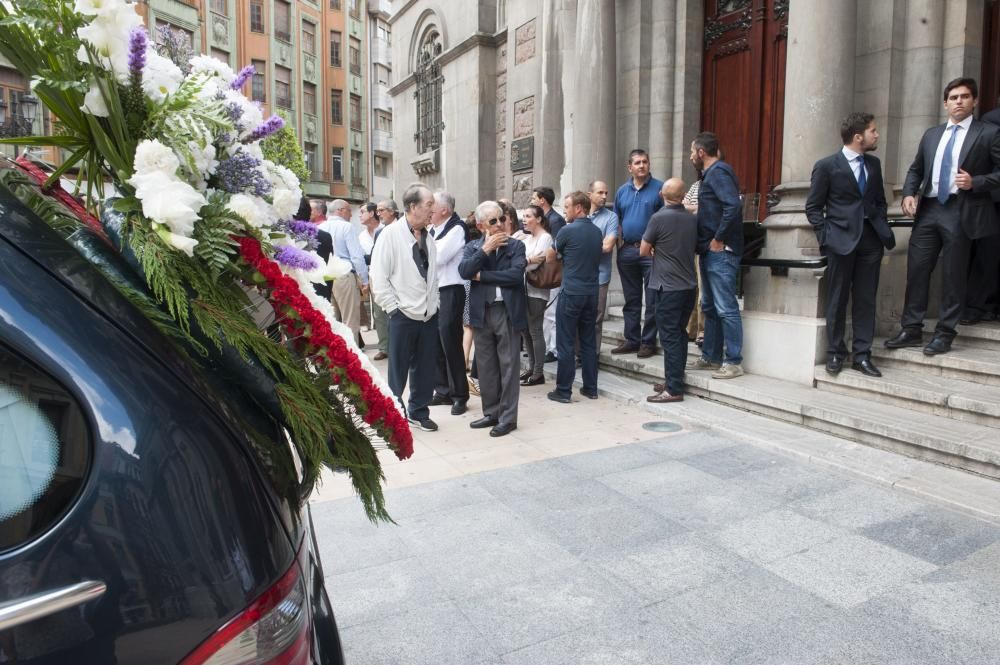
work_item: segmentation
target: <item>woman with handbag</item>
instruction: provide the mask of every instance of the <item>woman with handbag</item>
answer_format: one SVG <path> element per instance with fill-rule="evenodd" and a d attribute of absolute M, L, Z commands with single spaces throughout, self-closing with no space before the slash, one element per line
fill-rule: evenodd
<path fill-rule="evenodd" d="M 543 332 L 543 320 L 549 296 L 549 289 L 533 286 L 528 276 L 526 285 L 528 329 L 522 332 L 524 346 L 528 353 L 529 367 L 521 375 L 521 386 L 541 385 L 545 383 L 543 371 L 545 351 L 545 342 Z M 523 215 L 524 235 L 523 240 L 527 260 L 526 277 L 538 270 L 545 261 L 546 252 L 554 243 L 549 231 L 548 223 L 540 206 L 531 205 L 526 208 Z"/>

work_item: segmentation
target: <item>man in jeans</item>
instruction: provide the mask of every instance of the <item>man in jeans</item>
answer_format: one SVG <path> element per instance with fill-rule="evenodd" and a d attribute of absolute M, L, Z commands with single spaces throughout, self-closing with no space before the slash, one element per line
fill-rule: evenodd
<path fill-rule="evenodd" d="M 679 178 L 670 178 L 660 190 L 665 206 L 651 218 L 640 247 L 640 254 L 645 257 L 652 256 L 653 262 L 649 286 L 655 295 L 655 316 L 664 353 L 664 367 L 665 383 L 654 385 L 655 395 L 647 397 L 647 402 L 658 403 L 678 402 L 683 400 L 685 362 L 688 344 L 686 326 L 695 302 L 696 276 L 694 268 L 698 229 L 697 217 L 686 210 L 683 204 L 685 185 Z"/>
<path fill-rule="evenodd" d="M 695 168 L 704 174 L 699 193 L 698 222 L 698 250 L 702 280 L 701 307 L 704 314 L 705 328 L 702 357 L 687 365 L 690 370 L 713 370 L 712 378 L 727 379 L 741 376 L 743 330 L 736 290 L 743 248 L 742 210 L 737 179 L 731 166 L 719 158 L 719 139 L 712 132 L 705 132 L 696 136 L 691 145 L 690 159 Z"/>
<path fill-rule="evenodd" d="M 549 248 L 546 260 L 555 260 L 557 252 L 562 258 L 563 268 L 561 291 L 557 306 L 557 388 L 547 394 L 550 400 L 563 403 L 570 403 L 575 370 L 574 345 L 579 336 L 583 383 L 581 394 L 591 399 L 597 399 L 597 350 L 595 336 L 595 326 L 599 288 L 599 266 L 602 254 L 603 234 L 586 215 L 591 206 L 588 194 L 578 191 L 567 196 L 564 201 L 567 224 L 559 233 L 555 241 L 555 248 Z"/>

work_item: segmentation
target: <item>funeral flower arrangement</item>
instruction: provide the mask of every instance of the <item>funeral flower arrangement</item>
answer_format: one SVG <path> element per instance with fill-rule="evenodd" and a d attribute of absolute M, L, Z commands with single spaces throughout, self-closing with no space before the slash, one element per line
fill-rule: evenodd
<path fill-rule="evenodd" d="M 344 275 L 351 267 L 335 257 L 325 262 L 316 252 L 316 227 L 294 219 L 303 192 L 292 171 L 265 159 L 259 143 L 284 125 L 280 116 L 264 117 L 261 107 L 242 93 L 255 70 L 248 66 L 237 72 L 210 56 L 176 57 L 180 49 L 153 45 L 134 4 L 125 0 L 0 0 L 0 50 L 31 83 L 32 91 L 56 118 L 53 135 L 18 139 L 18 143 L 62 148 L 66 158 L 49 179 L 49 185 L 73 167 L 87 184 L 87 202 L 92 211 L 119 221 L 111 235 L 134 263 L 164 315 L 150 319 L 197 354 L 210 354 L 212 346 L 234 348 L 245 361 L 272 377 L 283 422 L 305 466 L 308 490 L 324 464 L 348 471 L 371 519 L 386 519 L 381 490 L 382 474 L 375 448 L 386 444 L 401 460 L 412 455 L 412 436 L 400 407 L 347 328 L 336 320 L 330 303 L 316 294 L 312 284 Z M 258 328 L 250 313 L 252 295 L 264 296 L 273 308 L 281 335 L 277 340 Z M 116 198 L 99 211 L 106 183 L 113 183 Z"/>

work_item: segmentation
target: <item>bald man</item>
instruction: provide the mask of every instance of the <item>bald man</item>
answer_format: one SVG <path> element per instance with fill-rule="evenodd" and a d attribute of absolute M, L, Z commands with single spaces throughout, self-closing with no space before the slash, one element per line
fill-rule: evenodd
<path fill-rule="evenodd" d="M 686 191 L 684 182 L 677 177 L 666 180 L 659 192 L 665 206 L 651 216 L 640 246 L 640 256 L 653 258 L 648 289 L 654 294 L 655 320 L 663 348 L 665 382 L 654 386 L 654 395 L 647 397 L 648 402 L 665 403 L 682 401 L 688 340 L 686 326 L 694 306 L 697 282 L 694 264 L 697 242 L 698 224 L 697 217 L 685 209 L 682 202 Z"/>

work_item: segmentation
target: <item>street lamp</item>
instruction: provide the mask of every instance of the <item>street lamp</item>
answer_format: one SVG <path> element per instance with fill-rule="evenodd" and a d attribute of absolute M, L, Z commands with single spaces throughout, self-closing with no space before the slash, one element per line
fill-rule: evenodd
<path fill-rule="evenodd" d="M 7 138 L 13 138 L 29 136 L 33 134 L 33 124 L 38 111 L 39 100 L 28 92 L 20 98 L 16 106 L 10 105 L 0 99 L 0 137 Z M 18 153 L 18 148 L 15 144 L 14 149 L 15 158 Z"/>
<path fill-rule="evenodd" d="M 38 108 L 39 102 L 37 98 L 29 94 L 22 96 L 20 103 L 22 111 L 22 115 L 27 124 L 27 129 L 28 133 L 31 133 Z"/>

